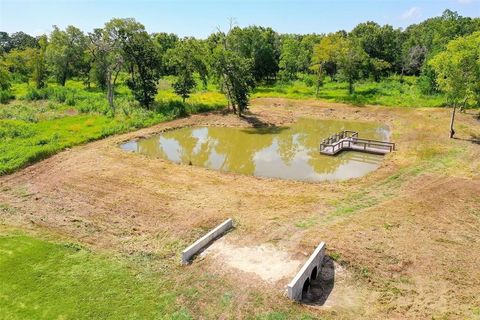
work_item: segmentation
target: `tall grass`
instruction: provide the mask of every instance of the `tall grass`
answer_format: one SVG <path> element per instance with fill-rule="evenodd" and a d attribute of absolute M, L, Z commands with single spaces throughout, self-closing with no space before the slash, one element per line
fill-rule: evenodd
<path fill-rule="evenodd" d="M 298 99 L 321 99 L 327 101 L 349 103 L 359 105 L 371 104 L 376 105 L 411 107 L 440 107 L 444 106 L 444 98 L 441 94 L 429 95 L 423 95 L 417 85 L 417 77 L 405 77 L 401 78 L 397 76 L 393 77 L 387 78 L 379 82 L 365 80 L 355 84 L 355 93 L 350 95 L 348 92 L 348 83 L 344 82 L 338 82 L 327 79 L 325 83 L 319 90 L 317 96 L 314 82 L 309 77 L 304 75 L 301 80 L 285 83 L 278 82 L 271 85 L 262 85 L 256 88 L 252 96 L 253 98 L 270 97 L 276 97 Z"/>

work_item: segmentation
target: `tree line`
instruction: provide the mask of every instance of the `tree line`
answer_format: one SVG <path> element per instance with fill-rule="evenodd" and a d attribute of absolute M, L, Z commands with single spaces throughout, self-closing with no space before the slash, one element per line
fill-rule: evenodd
<path fill-rule="evenodd" d="M 328 77 L 334 81 L 347 81 L 349 93 L 354 93 L 355 83 L 363 78 L 378 81 L 393 74 L 418 76 L 417 84 L 424 93 L 429 94 L 442 90 L 446 92 L 450 103 L 462 107 L 480 102 L 479 40 L 480 18 L 464 17 L 453 11 L 447 10 L 441 15 L 410 26 L 404 30 L 371 22 L 360 23 L 350 32 L 343 31 L 327 34 L 280 34 L 268 27 L 252 26 L 241 28 L 233 25 L 227 32 L 219 31 L 212 33 L 207 39 L 181 38 L 174 34 L 162 33 L 149 34 L 143 25 L 134 19 L 112 19 L 102 27 L 86 33 L 73 26 L 68 26 L 63 30 L 55 26 L 50 34 L 36 37 L 20 32 L 10 34 L 0 31 L 0 90 L 8 90 L 12 82 L 33 82 L 37 88 L 44 88 L 52 78 L 62 86 L 72 77 L 82 79 L 87 88 L 94 84 L 105 91 L 110 107 L 115 111 L 115 89 L 120 80 L 125 83 L 141 106 L 149 109 L 153 104 L 159 79 L 163 76 L 174 75 L 173 89 L 185 102 L 197 85 L 196 78 L 200 79 L 199 85 L 205 88 L 213 81 L 226 95 L 233 110 L 240 115 L 247 108 L 249 95 L 253 88 L 260 83 L 296 80 L 304 74 L 314 75 L 317 93 Z"/>

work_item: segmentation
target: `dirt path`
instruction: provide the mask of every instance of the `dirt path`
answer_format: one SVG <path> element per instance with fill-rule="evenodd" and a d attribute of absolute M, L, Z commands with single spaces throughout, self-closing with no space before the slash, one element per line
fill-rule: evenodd
<path fill-rule="evenodd" d="M 378 318 L 470 317 L 480 310 L 480 170 L 480 146 L 466 141 L 448 139 L 449 109 L 403 109 L 380 107 L 359 107 L 310 101 L 298 102 L 281 99 L 259 99 L 254 102 L 251 115 L 246 120 L 223 114 L 198 115 L 73 148 L 14 174 L 0 178 L 0 222 L 25 227 L 47 229 L 98 248 L 130 255 L 153 255 L 170 278 L 180 286 L 189 285 L 200 292 L 195 299 L 180 298 L 192 313 L 218 317 L 253 314 L 281 306 L 319 315 L 327 312 L 331 317 L 354 318 L 360 315 Z M 310 183 L 259 178 L 176 164 L 122 151 L 117 147 L 120 142 L 157 133 L 162 130 L 189 125 L 247 126 L 290 123 L 299 117 L 377 121 L 390 125 L 399 151 L 387 156 L 380 169 L 362 178 L 334 183 Z M 330 253 L 351 276 L 339 282 L 338 292 L 359 292 L 351 305 L 339 298 L 333 299 L 328 311 L 294 305 L 283 297 L 285 279 L 299 262 L 304 261 L 319 240 L 327 243 Z M 227 217 L 234 217 L 238 227 L 228 237 L 228 248 L 244 248 L 246 255 L 259 248 L 271 258 L 275 252 L 279 261 L 291 260 L 282 276 L 270 276 L 276 269 L 247 274 L 259 264 L 247 265 L 236 254 L 217 259 L 199 259 L 194 266 L 187 267 L 188 275 L 178 265 L 179 253 L 184 246 Z M 480 134 L 479 124 L 469 115 L 459 114 L 457 132 L 464 138 Z M 227 288 L 233 292 L 234 308 L 214 311 L 216 293 L 221 294 Z M 262 303 L 256 304 L 251 297 L 262 296 Z M 232 267 L 244 268 L 247 272 L 232 272 Z M 220 289 L 215 286 L 219 281 L 224 284 Z M 217 261 L 226 259 L 226 265 Z"/>

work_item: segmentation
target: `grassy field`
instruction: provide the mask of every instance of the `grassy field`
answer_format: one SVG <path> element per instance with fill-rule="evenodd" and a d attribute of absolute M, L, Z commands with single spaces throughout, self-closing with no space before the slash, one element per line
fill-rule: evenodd
<path fill-rule="evenodd" d="M 431 95 L 422 94 L 416 84 L 417 77 L 404 77 L 402 81 L 396 77 L 388 78 L 379 82 L 367 81 L 362 81 L 355 84 L 355 92 L 351 96 L 348 92 L 348 84 L 345 82 L 334 82 L 328 79 L 320 89 L 317 97 L 313 84 L 313 80 L 306 76 L 304 81 L 298 80 L 293 82 L 282 84 L 280 82 L 274 85 L 262 86 L 257 87 L 254 92 L 253 97 L 258 98 L 269 97 L 273 97 L 295 99 L 318 99 L 327 101 L 349 103 L 357 105 L 363 105 L 367 104 L 389 106 L 416 107 L 439 107 L 443 106 L 445 102 L 444 98 L 441 94 Z"/>
<path fill-rule="evenodd" d="M 61 240 L 58 236 L 38 231 L 23 231 L 0 224 L 0 283 L 0 319 L 173 319 L 197 319 L 184 306 L 198 303 L 201 291 L 194 286 L 179 287 L 175 285 L 174 274 L 152 265 L 156 258 L 136 256 L 129 257 L 96 252 L 80 244 Z M 296 309 L 285 311 L 281 306 L 279 311 L 265 312 L 250 316 L 251 319 L 268 320 L 300 319 L 304 320 L 313 319 L 307 314 L 298 314 Z M 232 288 L 227 288 L 226 292 L 211 302 L 211 313 L 228 312 L 232 309 Z M 7 206 L 1 205 L 0 211 L 7 210 Z M 208 278 L 201 278 L 197 280 L 209 282 Z M 181 303 L 182 299 L 189 299 L 188 303 Z M 163 262 L 159 263 L 165 267 Z"/>
<path fill-rule="evenodd" d="M 49 241 L 0 226 L 0 283 L 0 319 L 143 319 L 147 318 L 190 319 L 189 314 L 175 303 L 175 290 L 165 281 L 159 281 L 158 277 L 145 271 L 139 272 L 121 260 L 95 253 L 77 244 L 65 242 Z"/>

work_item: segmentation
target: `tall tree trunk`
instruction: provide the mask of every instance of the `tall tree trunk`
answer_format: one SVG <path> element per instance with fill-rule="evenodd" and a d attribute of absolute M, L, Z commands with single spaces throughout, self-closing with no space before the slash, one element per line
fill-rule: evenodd
<path fill-rule="evenodd" d="M 112 84 L 109 82 L 108 81 L 107 88 L 107 97 L 109 105 L 114 115 L 115 115 L 114 95 L 114 91 L 113 84 Z"/>
<path fill-rule="evenodd" d="M 110 70 L 107 74 L 106 85 L 107 83 L 107 97 L 109 105 L 109 106 L 113 113 L 114 116 L 115 114 L 114 95 L 114 83 L 112 80 L 112 73 Z"/>
<path fill-rule="evenodd" d="M 64 87 L 66 83 L 66 77 L 67 79 L 66 73 L 63 73 L 61 77 L 61 86 L 62 86 Z"/>
<path fill-rule="evenodd" d="M 454 103 L 454 107 L 452 113 L 450 125 L 450 136 L 448 137 L 453 138 L 455 134 L 454 127 L 454 122 L 456 110 L 457 106 L 456 103 Z"/>
<path fill-rule="evenodd" d="M 235 103 L 232 96 L 231 89 L 229 84 L 228 77 L 225 73 L 224 75 L 224 84 L 227 91 L 227 98 L 229 103 L 232 108 L 233 113 L 236 113 Z"/>
<path fill-rule="evenodd" d="M 320 66 L 317 72 L 316 86 L 315 97 L 318 98 L 319 90 L 322 83 L 321 84 L 322 80 L 321 68 Z"/>

